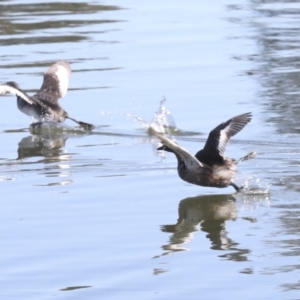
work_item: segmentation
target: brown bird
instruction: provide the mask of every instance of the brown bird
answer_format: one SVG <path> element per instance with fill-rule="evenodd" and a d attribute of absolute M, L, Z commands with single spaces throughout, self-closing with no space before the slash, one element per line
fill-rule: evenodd
<path fill-rule="evenodd" d="M 196 185 L 222 188 L 232 186 L 239 192 L 243 187 L 238 187 L 233 181 L 235 177 L 238 163 L 249 159 L 255 157 L 256 151 L 251 152 L 237 161 L 233 159 L 225 157 L 224 154 L 226 147 L 231 137 L 233 136 L 243 129 L 247 123 L 251 121 L 252 116 L 251 113 L 246 113 L 232 118 L 221 124 L 211 131 L 203 149 L 201 150 L 194 156 L 186 150 L 173 141 L 157 132 L 151 127 L 149 129 L 150 133 L 156 136 L 164 145 L 160 147 L 156 150 L 162 150 L 174 153 L 178 162 L 178 171 L 179 177 L 183 180 Z"/>
<path fill-rule="evenodd" d="M 95 127 L 91 124 L 79 121 L 70 117 L 64 109 L 59 105 L 58 100 L 63 97 L 64 97 L 67 92 L 71 70 L 68 62 L 64 61 L 59 61 L 51 66 L 44 74 L 43 83 L 39 91 L 34 96 L 29 96 L 21 89 L 17 83 L 13 82 L 8 82 L 0 85 L 0 95 L 10 93 L 17 96 L 17 105 L 20 111 L 21 111 L 27 115 L 33 117 L 34 122 L 30 125 L 34 127 L 40 125 L 44 122 L 62 122 L 67 118 L 77 123 L 86 130 L 91 130 Z"/>

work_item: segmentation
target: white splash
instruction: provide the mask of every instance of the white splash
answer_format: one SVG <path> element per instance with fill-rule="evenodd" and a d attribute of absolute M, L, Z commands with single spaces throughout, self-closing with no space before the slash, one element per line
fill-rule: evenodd
<path fill-rule="evenodd" d="M 243 177 L 240 177 L 238 181 L 242 181 L 241 180 L 244 182 L 240 185 L 243 186 L 242 193 L 244 195 L 265 195 L 269 194 L 271 186 L 271 184 L 270 183 L 262 182 L 260 178 L 258 178 L 254 175 L 248 175 Z"/>
<path fill-rule="evenodd" d="M 171 130 L 172 131 L 176 131 L 179 129 L 177 129 L 173 118 L 170 111 L 165 105 L 166 99 L 164 99 L 160 101 L 160 106 L 158 112 L 155 112 L 153 119 L 150 122 L 145 120 L 139 116 L 135 115 L 128 115 L 128 117 L 131 117 L 138 122 L 147 130 L 150 126 L 160 133 L 165 133 L 169 134 Z"/>

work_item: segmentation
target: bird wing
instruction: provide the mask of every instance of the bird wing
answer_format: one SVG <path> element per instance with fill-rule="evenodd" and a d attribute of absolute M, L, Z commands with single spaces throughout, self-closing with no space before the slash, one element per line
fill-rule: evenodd
<path fill-rule="evenodd" d="M 149 129 L 149 133 L 152 135 L 156 136 L 163 144 L 169 148 L 182 159 L 188 169 L 199 168 L 199 167 L 206 168 L 211 168 L 204 164 L 199 161 L 191 154 L 185 149 L 170 139 L 164 136 L 156 131 L 150 126 Z"/>
<path fill-rule="evenodd" d="M 29 96 L 23 91 L 15 86 L 17 84 L 13 83 L 13 85 L 8 82 L 9 83 L 1 83 L 0 86 L 0 95 L 5 95 L 3 94 L 9 93 L 18 96 L 27 102 L 32 105 L 37 103 L 36 102 L 35 99 L 33 99 Z"/>
<path fill-rule="evenodd" d="M 246 113 L 234 117 L 223 123 L 222 123 L 210 132 L 209 136 L 203 149 L 204 152 L 211 157 L 217 156 L 218 157 L 224 157 L 225 150 L 230 138 L 236 134 L 244 128 L 246 124 L 250 122 L 252 118 L 252 113 Z"/>
<path fill-rule="evenodd" d="M 59 61 L 52 65 L 44 74 L 43 84 L 38 92 L 34 96 L 34 97 L 54 103 L 57 103 L 59 98 L 61 98 L 65 96 L 67 92 L 68 88 L 71 71 L 70 67 L 68 62 L 64 61 Z"/>

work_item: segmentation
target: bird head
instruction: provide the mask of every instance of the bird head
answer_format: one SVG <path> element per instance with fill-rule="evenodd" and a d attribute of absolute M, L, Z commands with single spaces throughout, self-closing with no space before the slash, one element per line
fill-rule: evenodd
<path fill-rule="evenodd" d="M 157 150 L 161 150 L 169 152 L 174 153 L 174 151 L 165 145 L 160 146 L 162 147 L 157 148 Z"/>
<path fill-rule="evenodd" d="M 6 85 L 7 85 L 13 88 L 20 90 L 20 86 L 15 82 L 11 81 L 7 82 L 6 81 Z"/>

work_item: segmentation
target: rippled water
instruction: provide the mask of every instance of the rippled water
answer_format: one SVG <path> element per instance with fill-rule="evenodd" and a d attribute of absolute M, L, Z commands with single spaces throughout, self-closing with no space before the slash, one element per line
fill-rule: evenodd
<path fill-rule="evenodd" d="M 0 96 L 2 105 L 0 126 L 1 244 L 0 299 L 6 299 L 200 299 L 298 299 L 299 283 L 299 177 L 299 92 L 299 3 L 290 1 L 271 1 L 221 0 L 205 5 L 193 0 L 183 2 L 165 1 L 118 1 L 112 2 L 74 2 L 0 1 L 1 82 L 15 81 L 31 95 L 41 86 L 43 72 L 56 61 L 63 59 L 70 61 L 72 73 L 68 95 L 60 102 L 72 117 L 97 125 L 90 134 L 68 122 L 62 126 L 46 126 L 34 132 L 29 131 L 30 119 L 17 110 L 15 96 Z M 195 153 L 202 147 L 210 130 L 232 116 L 253 111 L 253 120 L 229 143 L 227 156 L 238 158 L 255 149 L 258 153 L 255 159 L 240 164 L 236 183 L 247 187 L 247 193 L 234 194 L 233 188 L 220 189 L 193 186 L 178 179 L 175 156 L 155 152 L 157 140 L 149 136 L 143 125 L 146 121 L 170 124 L 169 132 L 181 145 Z"/>

